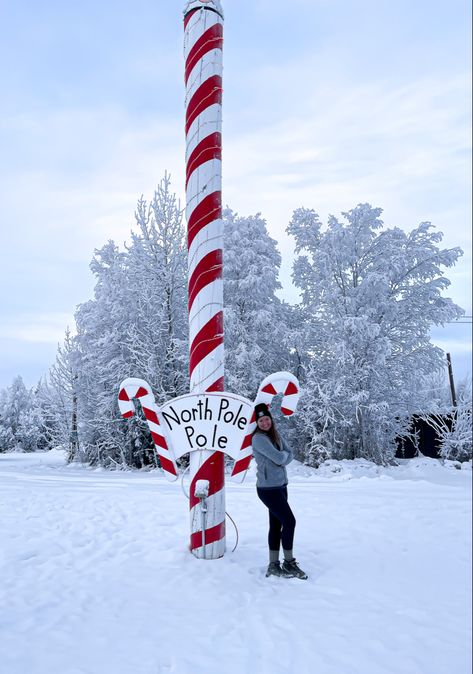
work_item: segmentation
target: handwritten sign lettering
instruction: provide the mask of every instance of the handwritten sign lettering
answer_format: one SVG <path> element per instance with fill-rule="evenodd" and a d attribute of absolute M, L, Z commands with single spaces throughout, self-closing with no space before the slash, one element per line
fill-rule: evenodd
<path fill-rule="evenodd" d="M 240 456 L 241 447 L 253 410 L 253 403 L 243 397 L 232 394 L 222 393 L 209 393 L 205 394 L 193 394 L 174 399 L 165 404 L 160 410 L 163 430 L 169 438 L 175 457 L 178 458 L 188 452 L 199 450 L 221 451 L 236 459 Z"/>

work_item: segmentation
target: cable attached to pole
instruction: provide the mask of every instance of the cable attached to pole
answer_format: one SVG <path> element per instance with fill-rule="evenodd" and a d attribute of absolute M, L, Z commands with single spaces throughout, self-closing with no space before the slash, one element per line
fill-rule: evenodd
<path fill-rule="evenodd" d="M 232 553 L 235 551 L 238 545 L 239 539 L 239 535 L 237 526 L 235 522 L 228 512 L 225 512 L 226 516 L 230 519 L 235 529 L 236 535 L 236 542 L 234 548 L 232 549 Z"/>

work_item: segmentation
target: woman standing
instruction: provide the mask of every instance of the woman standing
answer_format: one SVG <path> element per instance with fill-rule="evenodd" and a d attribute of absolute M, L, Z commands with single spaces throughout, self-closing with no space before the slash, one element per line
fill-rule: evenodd
<path fill-rule="evenodd" d="M 252 447 L 257 466 L 257 495 L 269 510 L 269 532 L 268 536 L 269 554 L 269 565 L 265 576 L 275 575 L 289 578 L 294 577 L 307 580 L 307 574 L 302 571 L 293 556 L 293 543 L 296 521 L 288 502 L 286 465 L 293 460 L 293 452 L 277 431 L 267 404 L 262 403 L 255 406 L 256 422 L 257 426 L 252 436 Z M 279 552 L 281 543 L 283 548 L 284 560 L 281 566 L 279 559 Z"/>

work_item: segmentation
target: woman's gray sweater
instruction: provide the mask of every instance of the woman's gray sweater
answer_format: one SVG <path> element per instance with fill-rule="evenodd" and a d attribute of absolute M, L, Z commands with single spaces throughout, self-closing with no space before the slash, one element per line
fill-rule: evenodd
<path fill-rule="evenodd" d="M 284 439 L 280 436 L 281 446 L 281 450 L 274 444 L 266 433 L 262 432 L 256 432 L 252 439 L 252 447 L 257 466 L 257 487 L 263 489 L 275 488 L 287 485 L 288 480 L 285 466 L 293 460 L 293 453 L 291 449 Z"/>

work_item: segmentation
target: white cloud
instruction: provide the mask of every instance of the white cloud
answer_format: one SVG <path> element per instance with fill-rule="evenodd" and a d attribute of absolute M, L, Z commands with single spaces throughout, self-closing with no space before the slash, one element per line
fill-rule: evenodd
<path fill-rule="evenodd" d="M 293 210 L 302 205 L 315 209 L 325 221 L 329 213 L 337 214 L 365 201 L 384 208 L 384 218 L 387 225 L 411 229 L 424 220 L 429 220 L 445 233 L 445 246 L 462 245 L 468 252 L 471 242 L 467 176 L 470 171 L 468 121 L 464 104 L 464 95 L 469 85 L 467 78 L 459 76 L 434 79 L 430 77 L 393 89 L 386 83 L 375 82 L 369 85 L 334 86 L 331 93 L 327 88 L 327 83 L 306 93 L 303 106 L 294 106 L 280 118 L 280 110 L 276 109 L 272 124 L 267 115 L 261 115 L 253 125 L 239 130 L 233 118 L 231 129 L 224 142 L 224 200 L 240 212 L 262 211 L 283 252 L 283 279 L 288 283 L 293 249 L 285 230 Z M 296 101 L 303 82 L 311 82 L 309 71 L 284 68 L 278 71 L 266 69 L 253 73 L 254 80 L 263 82 L 263 95 L 274 88 L 278 79 L 287 85 L 285 101 Z M 459 303 L 469 305 L 469 284 L 455 284 L 452 288 Z M 469 256 L 465 255 L 455 269 L 455 274 L 471 277 Z"/>

